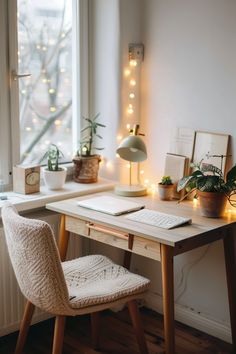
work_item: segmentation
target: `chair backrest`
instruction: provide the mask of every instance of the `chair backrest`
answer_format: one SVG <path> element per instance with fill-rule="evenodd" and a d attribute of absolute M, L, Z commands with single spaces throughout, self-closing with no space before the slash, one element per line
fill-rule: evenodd
<path fill-rule="evenodd" d="M 10 259 L 20 288 L 25 297 L 35 305 L 40 308 L 50 313 L 63 315 L 68 313 L 69 296 L 64 276 L 58 251 L 51 227 L 45 222 L 40 220 L 30 219 L 20 216 L 13 205 L 7 202 L 2 209 L 2 218 Z"/>

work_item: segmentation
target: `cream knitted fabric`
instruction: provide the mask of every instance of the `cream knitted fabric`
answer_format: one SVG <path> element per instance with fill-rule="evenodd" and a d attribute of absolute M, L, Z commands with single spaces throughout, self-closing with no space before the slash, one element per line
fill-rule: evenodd
<path fill-rule="evenodd" d="M 50 313 L 58 315 L 76 315 L 79 309 L 95 305 L 103 304 L 121 299 L 126 296 L 130 295 L 137 294 L 137 297 L 146 290 L 149 284 L 149 280 L 141 276 L 130 273 L 127 269 L 115 264 L 109 258 L 99 255 L 95 255 L 83 257 L 74 260 L 61 263 L 58 251 L 52 231 L 49 225 L 45 222 L 40 220 L 30 219 L 19 216 L 15 208 L 11 204 L 7 203 L 2 207 L 2 216 L 8 249 L 12 264 L 21 290 L 25 297 L 38 307 Z"/>
<path fill-rule="evenodd" d="M 150 281 L 143 277 L 132 273 L 123 267 L 114 263 L 107 257 L 100 255 L 92 255 L 90 256 L 82 257 L 71 261 L 65 262 L 62 264 L 69 292 L 71 306 L 74 308 L 79 308 L 114 301 L 129 295 L 136 294 L 143 292 L 148 288 Z"/>
<path fill-rule="evenodd" d="M 70 311 L 68 291 L 66 285 L 57 249 L 51 228 L 45 221 L 30 219 L 19 216 L 15 208 L 7 202 L 2 209 L 2 217 L 7 244 L 10 257 L 17 280 L 21 290 L 25 297 L 38 307 L 48 312 L 55 314 L 66 314 Z"/>

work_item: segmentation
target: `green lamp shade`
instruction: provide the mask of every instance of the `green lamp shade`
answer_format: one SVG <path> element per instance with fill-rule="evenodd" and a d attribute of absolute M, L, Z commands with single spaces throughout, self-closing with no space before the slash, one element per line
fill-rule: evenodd
<path fill-rule="evenodd" d="M 122 159 L 133 162 L 141 162 L 147 159 L 147 152 L 146 147 L 143 141 L 139 136 L 131 135 L 122 140 L 122 141 L 117 149 L 117 152 Z"/>

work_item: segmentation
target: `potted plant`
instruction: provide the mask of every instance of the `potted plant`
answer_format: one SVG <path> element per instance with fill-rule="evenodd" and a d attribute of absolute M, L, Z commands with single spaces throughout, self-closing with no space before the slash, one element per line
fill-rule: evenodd
<path fill-rule="evenodd" d="M 158 183 L 158 187 L 159 197 L 161 200 L 170 200 L 173 198 L 174 186 L 174 185 L 172 181 L 170 176 L 163 176 L 160 183 Z"/>
<path fill-rule="evenodd" d="M 73 158 L 74 166 L 74 181 L 81 183 L 92 183 L 97 182 L 98 171 L 99 169 L 99 164 L 101 160 L 101 155 L 93 153 L 96 150 L 103 150 L 103 148 L 93 146 L 95 142 L 95 137 L 102 140 L 102 136 L 98 134 L 98 128 L 103 128 L 106 126 L 98 122 L 98 119 L 101 113 L 97 113 L 94 117 L 90 118 L 84 118 L 87 124 L 81 131 L 82 134 L 87 133 L 80 142 L 80 147 L 77 152 L 77 155 Z"/>
<path fill-rule="evenodd" d="M 47 164 L 48 165 L 43 168 L 43 173 L 44 181 L 48 188 L 52 190 L 62 189 L 65 182 L 67 172 L 67 168 L 60 166 L 59 165 L 59 159 L 63 157 L 64 156 L 63 154 L 58 148 L 55 144 L 51 144 L 48 150 L 44 155 L 41 160 L 42 161 L 46 159 L 47 159 Z"/>
<path fill-rule="evenodd" d="M 178 183 L 177 192 L 185 188 L 187 192 L 183 198 L 180 201 L 184 199 L 188 194 L 194 191 L 196 192 L 196 195 L 199 199 L 201 211 L 202 215 L 208 217 L 220 217 L 224 215 L 226 204 L 228 200 L 232 206 L 236 206 L 236 205 L 232 198 L 236 192 L 236 165 L 231 168 L 228 172 L 225 181 L 223 175 L 222 170 L 211 164 L 201 163 L 194 167 L 198 167 L 191 175 L 183 177 Z"/>

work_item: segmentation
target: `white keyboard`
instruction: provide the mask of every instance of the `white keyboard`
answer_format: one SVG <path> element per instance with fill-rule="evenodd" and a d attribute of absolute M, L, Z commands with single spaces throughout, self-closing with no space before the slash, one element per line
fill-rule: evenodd
<path fill-rule="evenodd" d="M 181 217 L 163 213 L 152 210 L 146 209 L 142 209 L 142 210 L 132 213 L 126 216 L 126 218 L 130 220 L 139 222 L 166 229 L 171 229 L 184 224 L 191 224 L 192 220 L 188 218 Z"/>

